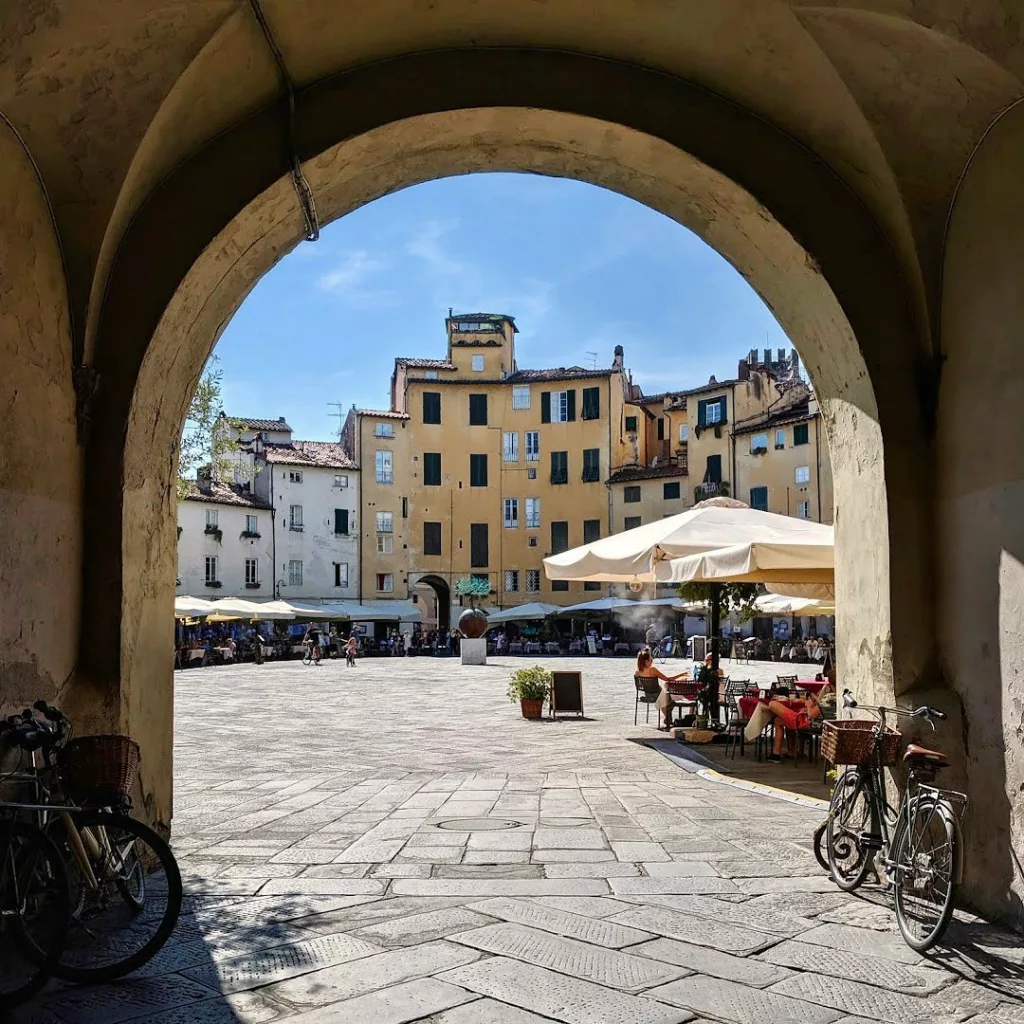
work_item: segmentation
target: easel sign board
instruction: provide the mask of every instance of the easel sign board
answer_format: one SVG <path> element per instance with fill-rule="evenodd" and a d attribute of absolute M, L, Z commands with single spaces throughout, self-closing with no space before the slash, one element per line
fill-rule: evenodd
<path fill-rule="evenodd" d="M 583 716 L 582 672 L 578 671 L 552 671 L 551 701 L 551 714 L 573 714 Z"/>

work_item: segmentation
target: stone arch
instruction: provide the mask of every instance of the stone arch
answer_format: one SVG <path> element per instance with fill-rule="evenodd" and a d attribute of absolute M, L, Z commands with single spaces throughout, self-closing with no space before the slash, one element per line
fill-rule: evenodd
<path fill-rule="evenodd" d="M 433 592 L 437 602 L 437 629 L 444 630 L 451 628 L 451 588 L 447 580 L 436 574 L 426 574 L 420 576 L 415 580 L 410 580 L 410 590 L 419 585 L 424 585 L 430 588 Z"/>

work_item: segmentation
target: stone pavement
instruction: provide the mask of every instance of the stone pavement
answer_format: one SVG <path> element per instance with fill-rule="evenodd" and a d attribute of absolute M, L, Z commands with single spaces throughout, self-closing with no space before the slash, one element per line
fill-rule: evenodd
<path fill-rule="evenodd" d="M 563 660 L 584 670 L 587 721 L 525 722 L 504 695 L 508 672 L 528 659 L 495 659 L 485 668 L 463 668 L 452 659 L 363 660 L 354 671 L 339 663 L 220 667 L 178 673 L 176 683 L 176 797 L 173 841 L 186 881 L 186 907 L 173 939 L 150 965 L 116 986 L 52 989 L 13 1019 L 19 1024 L 224 1024 L 228 1022 L 498 1024 L 674 1024 L 686 1021 L 810 1024 L 1024 1022 L 1024 958 L 1019 939 L 966 917 L 956 922 L 952 944 L 923 959 L 901 941 L 885 894 L 868 888 L 862 897 L 839 893 L 815 863 L 809 842 L 822 810 L 738 788 L 684 770 L 638 741 L 659 736 L 653 724 L 633 726 L 632 666 L 625 660 Z M 737 667 L 736 675 L 771 678 L 773 665 Z"/>

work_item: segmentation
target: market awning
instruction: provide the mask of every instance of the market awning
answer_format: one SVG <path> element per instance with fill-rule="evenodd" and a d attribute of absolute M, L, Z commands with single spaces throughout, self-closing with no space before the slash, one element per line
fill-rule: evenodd
<path fill-rule="evenodd" d="M 518 621 L 526 621 L 542 619 L 562 611 L 560 606 L 538 602 L 530 602 L 522 605 L 487 614 L 489 624 Z"/>

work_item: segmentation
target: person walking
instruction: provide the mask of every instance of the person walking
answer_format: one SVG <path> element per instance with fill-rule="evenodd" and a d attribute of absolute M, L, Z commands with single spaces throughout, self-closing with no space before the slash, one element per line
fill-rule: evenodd
<path fill-rule="evenodd" d="M 357 650 L 357 643 L 354 635 L 350 635 L 345 646 L 346 667 L 355 667 Z"/>
<path fill-rule="evenodd" d="M 319 667 L 321 655 L 321 632 L 315 623 L 311 622 L 308 628 L 304 639 L 306 643 L 310 645 L 310 651 L 312 662 Z"/>

